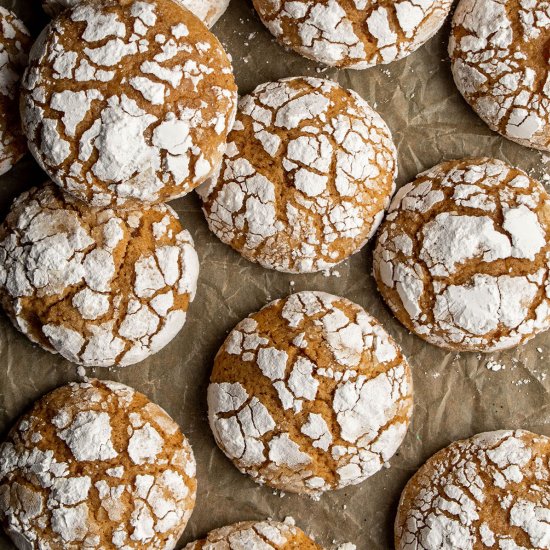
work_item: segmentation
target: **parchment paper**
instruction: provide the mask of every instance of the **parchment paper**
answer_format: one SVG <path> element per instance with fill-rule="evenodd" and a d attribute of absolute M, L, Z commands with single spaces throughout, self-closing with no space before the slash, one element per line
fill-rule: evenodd
<path fill-rule="evenodd" d="M 540 336 L 522 348 L 489 356 L 449 353 L 436 348 L 407 333 L 380 300 L 372 278 L 372 244 L 337 269 L 339 276 L 290 276 L 263 269 L 244 260 L 210 234 L 200 210 L 199 198 L 193 194 L 172 204 L 194 237 L 201 261 L 199 289 L 183 331 L 162 352 L 137 365 L 120 370 L 90 369 L 87 375 L 116 380 L 136 388 L 167 409 L 191 441 L 197 459 L 199 490 L 196 508 L 180 544 L 189 542 L 211 529 L 240 520 L 292 517 L 327 550 L 347 540 L 362 550 L 392 549 L 392 526 L 399 495 L 409 477 L 430 455 L 454 440 L 488 430 L 521 427 L 550 436 L 550 378 L 547 365 L 550 354 L 550 334 Z M 281 496 L 241 475 L 217 448 L 207 424 L 206 390 L 213 357 L 230 329 L 244 317 L 273 299 L 304 289 L 328 291 L 354 300 L 376 316 L 401 345 L 414 370 L 415 394 L 414 420 L 402 447 L 387 468 L 361 485 L 323 496 L 319 502 L 292 495 Z M 514 144 L 492 133 L 463 101 L 452 81 L 446 50 L 449 24 L 424 47 L 406 59 L 384 67 L 359 72 L 327 70 L 279 47 L 258 19 L 249 0 L 232 0 L 232 6 L 214 29 L 232 55 L 241 93 L 246 93 L 264 81 L 305 74 L 334 79 L 355 90 L 377 108 L 392 130 L 400 155 L 399 186 L 443 159 L 482 155 L 498 157 L 522 168 L 541 179 L 547 168 L 544 155 Z M 77 377 L 76 366 L 31 344 L 0 314 L 0 432 L 3 436 L 21 413 L 43 394 Z M 29 156 L 0 180 L 0 214 L 3 218 L 13 198 L 22 190 L 40 183 L 46 178 Z M 17 12 L 36 36 L 47 20 L 42 14 L 38 0 L 1 1 Z M 486 367 L 491 358 L 506 368 L 496 372 Z M 7 538 L 0 538 L 0 550 L 13 549 Z"/>

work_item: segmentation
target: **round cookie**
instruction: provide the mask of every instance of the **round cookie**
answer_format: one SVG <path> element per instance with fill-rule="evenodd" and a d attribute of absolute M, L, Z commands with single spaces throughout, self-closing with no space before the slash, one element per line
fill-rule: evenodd
<path fill-rule="evenodd" d="M 421 549 L 426 550 L 454 549 L 475 550 L 488 548 L 511 549 L 548 549 L 550 545 L 550 474 L 548 458 L 550 451 L 550 438 L 519 430 L 483 433 L 466 440 L 455 442 L 429 459 L 408 483 L 401 497 L 395 525 L 395 550 Z"/>
<path fill-rule="evenodd" d="M 370 238 L 380 223 L 392 195 L 397 171 L 396 152 L 389 129 L 379 115 L 357 94 L 327 80 L 297 77 L 261 85 L 240 101 L 236 123 L 228 139 L 228 145 L 219 176 L 200 188 L 209 227 L 223 242 L 230 245 L 249 260 L 279 271 L 301 273 L 320 271 L 333 267 L 359 250 Z"/>
<path fill-rule="evenodd" d="M 21 125 L 18 108 L 19 83 L 27 62 L 27 54 L 31 44 L 31 39 L 28 31 L 23 23 L 11 12 L 0 6 L 0 175 L 6 173 L 27 151 L 26 141 L 21 130 Z"/>
<path fill-rule="evenodd" d="M 324 492 L 360 483 L 381 469 L 394 454 L 405 436 L 412 413 L 412 381 L 410 369 L 399 348 L 378 322 L 357 305 L 346 299 L 319 292 L 301 292 L 272 303 L 245 319 L 234 328 L 217 354 L 208 390 L 209 422 L 217 443 L 240 471 L 249 475 L 257 482 L 283 491 L 317 496 Z"/>
<path fill-rule="evenodd" d="M 542 185 L 530 178 L 523 172 L 498 160 L 482 158 L 445 162 L 420 175 L 416 180 L 398 191 L 380 231 L 374 254 L 374 273 L 380 292 L 396 316 L 407 328 L 434 345 L 453 350 L 464 351 L 492 352 L 517 346 L 550 327 L 550 288 L 548 283 L 550 248 L 550 198 Z"/>
<path fill-rule="evenodd" d="M 16 200 L 8 217 L 0 229 L 0 299 L 15 326 L 34 342 L 49 351 L 59 353 L 70 361 L 87 366 L 126 366 L 140 361 L 157 352 L 174 338 L 185 322 L 187 309 L 195 294 L 199 268 L 197 257 L 190 234 L 182 228 L 174 211 L 164 204 L 133 210 L 91 209 L 52 184 L 41 188 L 34 188 Z"/>
<path fill-rule="evenodd" d="M 256 522 L 243 522 L 213 530 L 203 539 L 188 544 L 183 550 L 207 550 L 217 548 L 225 550 L 323 550 L 301 530 L 295 526 L 293 520 L 287 518 L 284 523 L 269 520 Z"/>
<path fill-rule="evenodd" d="M 456 85 L 466 100 L 491 129 L 520 144 L 550 152 L 550 79 L 546 49 L 550 35 L 549 2 L 545 0 L 533 2 L 525 0 L 461 0 L 455 12 L 449 48 Z"/>
<path fill-rule="evenodd" d="M 202 20 L 209 28 L 214 25 L 227 9 L 230 0 L 175 0 L 184 6 Z M 42 0 L 42 6 L 45 12 L 52 17 L 55 17 L 67 8 L 76 6 L 83 0 Z"/>
<path fill-rule="evenodd" d="M 193 510 L 196 492 L 195 463 L 191 447 L 177 425 L 165 411 L 131 388 L 115 382 L 92 380 L 88 383 L 65 385 L 42 398 L 18 422 L 0 447 L 0 520 L 17 547 L 24 550 L 129 549 L 173 549 L 182 533 Z"/>
<path fill-rule="evenodd" d="M 125 205 L 138 201 L 154 203 L 173 199 L 186 194 L 210 176 L 219 165 L 225 148 L 227 134 L 233 123 L 237 95 L 231 65 L 220 43 L 195 16 L 172 0 L 154 0 L 147 2 L 136 0 L 104 0 L 100 2 L 85 2 L 65 11 L 46 28 L 31 51 L 30 62 L 23 81 L 21 103 L 23 127 L 29 141 L 29 148 L 39 163 L 57 184 L 79 198 L 95 206 Z"/>
<path fill-rule="evenodd" d="M 290 48 L 310 59 L 331 66 L 355 69 L 364 69 L 379 64 L 386 64 L 405 57 L 418 49 L 440 29 L 452 6 L 452 0 L 424 0 L 417 2 L 406 0 L 322 0 L 252 0 L 261 20 L 283 46 Z"/>

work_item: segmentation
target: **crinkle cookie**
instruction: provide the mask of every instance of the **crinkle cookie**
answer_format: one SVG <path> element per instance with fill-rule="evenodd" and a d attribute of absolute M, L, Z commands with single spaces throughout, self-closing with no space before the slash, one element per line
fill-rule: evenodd
<path fill-rule="evenodd" d="M 200 188 L 209 227 L 225 243 L 230 245 L 249 260 L 279 271 L 302 273 L 328 269 L 348 258 L 365 244 L 377 228 L 390 201 L 397 171 L 396 152 L 389 129 L 379 115 L 355 92 L 346 90 L 333 82 L 314 78 L 292 78 L 261 85 L 241 100 L 235 125 L 229 136 L 229 143 L 219 176 Z"/>
<path fill-rule="evenodd" d="M 451 8 L 452 0 L 353 0 L 253 0 L 254 5 L 262 21 L 283 46 L 289 47 L 307 58 L 332 66 L 355 69 L 364 69 L 379 64 L 386 64 L 405 57 L 418 49 L 440 29 Z"/>
<path fill-rule="evenodd" d="M 172 549 L 185 528 L 194 507 L 196 490 L 195 463 L 191 447 L 177 425 L 165 411 L 131 388 L 115 382 L 93 380 L 88 383 L 67 385 L 57 389 L 37 402 L 28 414 L 21 418 L 0 447 L 0 520 L 18 549 L 27 550 L 49 550 Z"/>
<path fill-rule="evenodd" d="M 197 257 L 190 234 L 182 228 L 174 211 L 164 204 L 136 210 L 93 209 L 64 193 L 54 185 L 48 184 L 43 188 L 31 190 L 16 200 L 9 215 L 0 229 L 0 298 L 5 309 L 18 329 L 46 350 L 59 353 L 70 361 L 87 366 L 126 366 L 140 361 L 157 352 L 172 340 L 185 323 L 187 310 L 195 294 L 199 268 Z"/>
<path fill-rule="evenodd" d="M 454 78 L 459 90 L 481 118 L 495 131 L 520 144 L 550 152 L 550 77 L 546 47 L 550 34 L 550 0 L 461 0 L 454 15 L 452 35 L 449 46 Z"/>
<path fill-rule="evenodd" d="M 416 180 L 399 190 L 379 234 L 374 256 L 374 273 L 380 291 L 398 319 L 409 329 L 432 344 L 452 350 L 490 352 L 517 346 L 550 327 L 550 289 L 549 285 L 550 231 L 550 198 L 542 186 L 523 172 L 497 160 L 483 158 L 445 162 L 420 175 Z"/>
<path fill-rule="evenodd" d="M 27 151 L 26 141 L 20 128 L 21 124 L 18 109 L 19 85 L 22 74 L 27 63 L 27 55 L 31 45 L 31 39 L 28 31 L 23 23 L 11 12 L 0 6 L 0 175 L 6 173 Z"/>
<path fill-rule="evenodd" d="M 256 522 L 242 522 L 211 531 L 206 538 L 194 542 L 187 545 L 184 550 L 212 550 L 216 549 L 227 550 L 323 550 L 301 530 L 295 526 L 292 518 L 287 518 L 284 523 L 269 520 Z"/>
<path fill-rule="evenodd" d="M 410 369 L 399 348 L 378 322 L 357 305 L 346 299 L 319 292 L 302 292 L 274 302 L 239 323 L 229 335 L 216 357 L 208 393 L 209 422 L 217 443 L 240 471 L 249 475 L 257 482 L 284 491 L 317 496 L 324 492 L 360 483 L 381 469 L 394 454 L 404 439 L 412 413 L 412 381 Z"/>
<path fill-rule="evenodd" d="M 509 550 L 550 549 L 550 438 L 519 430 L 483 433 L 466 440 L 455 442 L 432 457 L 408 483 L 402 495 L 395 525 L 395 550 L 473 550 L 492 549 Z"/>
<path fill-rule="evenodd" d="M 79 198 L 95 206 L 125 205 L 133 201 L 160 202 L 184 195 L 208 178 L 219 165 L 225 148 L 227 134 L 233 123 L 236 101 L 236 88 L 230 62 L 220 43 L 194 15 L 171 0 L 131 1 L 104 0 L 100 2 L 85 2 L 63 13 L 46 28 L 31 51 L 30 64 L 23 79 L 21 104 L 23 125 L 31 151 L 39 163 L 57 184 Z"/>
<path fill-rule="evenodd" d="M 212 27 L 227 9 L 230 0 L 175 0 L 191 11 L 205 23 L 208 27 Z M 73 7 L 81 2 L 81 0 L 42 0 L 42 5 L 45 12 L 52 17 L 59 15 L 64 10 L 70 7 Z"/>

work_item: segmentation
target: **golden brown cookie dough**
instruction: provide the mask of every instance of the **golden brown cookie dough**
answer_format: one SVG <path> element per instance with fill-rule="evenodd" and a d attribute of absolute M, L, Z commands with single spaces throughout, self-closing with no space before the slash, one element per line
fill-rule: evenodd
<path fill-rule="evenodd" d="M 18 107 L 19 86 L 21 77 L 27 63 L 27 55 L 31 45 L 31 39 L 28 31 L 23 23 L 11 12 L 0 6 L 0 175 L 6 173 L 27 151 L 26 141 L 21 130 L 21 124 Z"/>
<path fill-rule="evenodd" d="M 548 68 L 547 44 L 550 39 L 550 2 L 546 0 L 461 0 L 455 12 L 449 48 L 454 78 L 458 88 L 468 102 L 491 129 L 514 141 L 526 146 L 550 152 L 550 74 Z"/>
<path fill-rule="evenodd" d="M 22 118 L 30 149 L 39 163 L 56 183 L 77 197 L 95 206 L 119 206 L 140 201 L 154 203 L 173 199 L 186 194 L 210 176 L 219 165 L 225 148 L 227 134 L 233 123 L 237 94 L 230 62 L 220 43 L 195 16 L 172 0 L 104 0 L 91 3 L 85 2 L 64 12 L 45 29 L 34 47 L 22 87 Z"/>
<path fill-rule="evenodd" d="M 261 85 L 240 101 L 236 123 L 228 139 L 228 146 L 219 176 L 199 189 L 210 229 L 225 243 L 231 246 L 249 260 L 279 271 L 302 273 L 319 271 L 333 267 L 361 249 L 377 228 L 390 201 L 397 171 L 396 152 L 389 129 L 381 118 L 361 97 L 331 81 L 313 78 L 297 77 Z"/>
<path fill-rule="evenodd" d="M 93 209 L 63 192 L 52 183 L 42 188 L 35 188 L 18 197 L 0 231 L 0 298 L 3 306 L 17 328 L 46 350 L 59 353 L 72 362 L 88 366 L 126 366 L 140 361 L 160 350 L 173 339 L 185 323 L 187 310 L 195 295 L 199 266 L 191 235 L 181 225 L 174 211 L 166 205 L 156 205 L 139 209 Z"/>
<path fill-rule="evenodd" d="M 191 447 L 177 425 L 164 410 L 131 388 L 115 382 L 92 380 L 88 383 L 66 385 L 57 389 L 37 402 L 30 411 L 20 419 L 0 447 L 0 520 L 17 547 L 26 550 L 58 550 L 173 549 L 186 526 L 194 506 L 196 493 L 195 462 Z"/>
<path fill-rule="evenodd" d="M 295 526 L 294 521 L 290 518 L 283 523 L 270 520 L 254 522 L 243 522 L 210 531 L 206 538 L 188 544 L 184 550 L 212 550 L 216 549 L 231 550 L 320 550 L 323 549 L 307 536 L 302 530 Z"/>
<path fill-rule="evenodd" d="M 407 328 L 434 345 L 454 350 L 488 352 L 506 349 L 523 343 L 550 327 L 550 292 L 549 269 L 550 247 L 550 198 L 541 184 L 528 177 L 525 173 L 498 160 L 483 158 L 445 162 L 420 175 L 416 180 L 398 191 L 379 234 L 374 256 L 374 273 L 380 292 L 396 316 Z"/>
<path fill-rule="evenodd" d="M 174 0 L 180 3 L 203 21 L 209 28 L 214 25 L 227 9 L 230 0 Z M 69 7 L 73 7 L 83 0 L 42 0 L 42 6 L 45 12 L 53 18 Z"/>
<path fill-rule="evenodd" d="M 412 414 L 412 381 L 410 369 L 399 348 L 378 322 L 357 305 L 346 299 L 320 292 L 301 292 L 272 303 L 239 323 L 229 335 L 216 357 L 208 391 L 209 420 L 216 442 L 241 472 L 248 474 L 257 482 L 284 491 L 318 496 L 324 492 L 360 483 L 381 469 L 395 453 L 403 440 Z"/>
<path fill-rule="evenodd" d="M 280 43 L 313 60 L 332 66 L 355 69 L 364 69 L 379 64 L 386 64 L 405 57 L 418 49 L 440 29 L 452 6 L 452 0 L 257 0 L 252 1 L 263 22 Z"/>
<path fill-rule="evenodd" d="M 550 549 L 550 438 L 520 430 L 483 433 L 466 440 L 455 442 L 429 459 L 408 483 L 401 497 L 395 528 L 395 550 L 431 550 L 454 549 L 467 550 L 500 549 Z"/>

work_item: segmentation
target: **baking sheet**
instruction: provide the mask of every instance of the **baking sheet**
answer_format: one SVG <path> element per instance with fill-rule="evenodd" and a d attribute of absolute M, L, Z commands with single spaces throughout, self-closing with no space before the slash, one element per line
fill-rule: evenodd
<path fill-rule="evenodd" d="M 392 549 L 392 525 L 399 495 L 409 477 L 431 454 L 454 440 L 488 430 L 521 427 L 550 436 L 550 378 L 547 367 L 550 356 L 550 334 L 541 335 L 520 349 L 486 356 L 450 353 L 436 348 L 409 334 L 392 316 L 377 293 L 372 277 L 372 245 L 337 268 L 333 275 L 285 275 L 263 269 L 241 258 L 211 235 L 200 211 L 200 203 L 195 193 L 172 204 L 195 239 L 201 262 L 199 289 L 182 333 L 160 353 L 137 365 L 118 370 L 88 369 L 88 375 L 120 381 L 142 391 L 172 414 L 190 440 L 198 461 L 198 504 L 180 544 L 184 544 L 217 527 L 241 520 L 292 517 L 327 550 L 349 540 L 360 550 Z M 318 502 L 294 495 L 281 496 L 241 475 L 216 447 L 207 423 L 206 390 L 213 357 L 229 331 L 237 322 L 269 301 L 305 289 L 330 291 L 356 301 L 377 317 L 401 345 L 413 368 L 415 387 L 415 415 L 406 440 L 389 467 L 360 485 L 326 495 Z M 522 147 L 493 134 L 466 105 L 453 84 L 446 49 L 449 24 L 422 49 L 401 62 L 360 72 L 327 70 L 279 47 L 257 18 L 249 0 L 235 0 L 214 30 L 232 55 L 241 93 L 246 93 L 264 81 L 305 74 L 333 79 L 356 91 L 376 107 L 393 131 L 400 158 L 399 186 L 443 159 L 483 155 L 503 159 L 543 179 L 550 160 L 540 153 Z M 78 378 L 75 366 L 30 344 L 0 314 L 0 433 L 3 437 L 16 418 L 40 396 L 58 386 Z M 46 178 L 29 156 L 0 180 L 0 216 L 4 216 L 13 198 L 23 190 L 40 183 Z M 36 0 L 15 0 L 1 3 L 20 14 L 35 36 L 47 21 Z M 1 535 L 0 550 L 13 550 L 13 545 Z"/>

